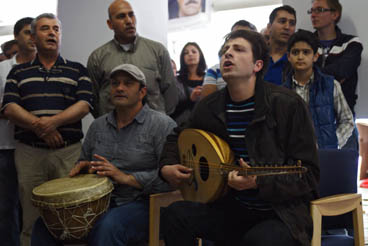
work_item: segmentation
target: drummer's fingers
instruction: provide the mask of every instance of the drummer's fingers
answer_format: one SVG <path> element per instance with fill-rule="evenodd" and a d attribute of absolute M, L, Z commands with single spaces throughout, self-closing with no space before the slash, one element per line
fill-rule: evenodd
<path fill-rule="evenodd" d="M 94 154 L 94 156 L 95 158 L 105 162 L 109 162 L 106 158 L 97 154 Z"/>
<path fill-rule="evenodd" d="M 82 168 L 83 169 L 85 167 L 90 165 L 90 162 L 88 161 L 79 161 L 71 171 L 70 170 L 69 176 L 74 176 L 80 172 Z M 90 173 L 90 170 L 87 171 Z"/>

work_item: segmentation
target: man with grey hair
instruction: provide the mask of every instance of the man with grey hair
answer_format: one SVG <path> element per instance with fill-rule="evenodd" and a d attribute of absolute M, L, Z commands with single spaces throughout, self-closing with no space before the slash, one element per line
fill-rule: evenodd
<path fill-rule="evenodd" d="M 15 162 L 19 184 L 20 198 L 23 214 L 23 226 L 21 236 L 21 246 L 30 245 L 30 238 L 32 227 L 39 214 L 37 209 L 31 203 L 32 189 L 48 180 L 58 178 L 66 175 L 78 159 L 81 149 L 80 140 L 83 136 L 81 125 L 81 119 L 89 112 L 92 101 L 92 86 L 86 69 L 80 63 L 69 61 L 61 57 L 59 53 L 61 33 L 61 24 L 54 14 L 41 14 L 31 23 L 31 37 L 37 49 L 36 57 L 29 62 L 15 66 L 8 75 L 5 90 L 3 104 L 1 110 L 8 119 L 16 125 L 15 132 L 15 137 L 18 141 L 16 145 L 15 156 Z"/>
<path fill-rule="evenodd" d="M 136 30 L 136 16 L 129 2 L 122 0 L 115 0 L 108 8 L 109 19 L 107 21 L 108 27 L 114 31 L 114 37 L 115 38 L 93 51 L 88 60 L 87 67 L 93 84 L 94 94 L 94 111 L 92 112 L 95 118 L 111 111 L 114 107 L 110 100 L 109 93 L 110 85 L 108 76 L 113 68 L 120 64 L 127 63 L 136 65 L 145 75 L 147 82 L 147 103 L 151 108 L 165 113 L 169 115 L 174 112 L 178 99 L 174 75 L 172 71 L 169 54 L 166 48 L 161 44 L 137 35 Z"/>
<path fill-rule="evenodd" d="M 76 166 L 69 174 L 73 176 L 86 169 L 91 173 L 96 173 L 97 175 L 110 177 L 115 185 L 111 198 L 110 209 L 101 217 L 97 221 L 88 237 L 88 245 L 101 246 L 122 246 L 134 244 L 148 240 L 149 205 L 149 194 L 166 190 L 168 186 L 158 176 L 158 170 L 159 160 L 166 137 L 176 125 L 172 119 L 163 113 L 151 109 L 142 101 L 147 94 L 146 79 L 142 71 L 132 64 L 122 64 L 112 69 L 110 76 L 110 92 L 111 102 L 116 106 L 114 110 L 98 118 L 91 124 L 82 147 L 82 153 Z M 41 219 L 35 224 L 32 236 L 32 245 L 39 246 L 48 246 L 59 245 L 57 240 L 52 237 Z"/>

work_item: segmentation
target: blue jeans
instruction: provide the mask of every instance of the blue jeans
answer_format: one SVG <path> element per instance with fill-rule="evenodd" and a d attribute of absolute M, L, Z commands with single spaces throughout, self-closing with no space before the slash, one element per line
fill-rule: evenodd
<path fill-rule="evenodd" d="M 0 150 L 0 195 L 1 199 L 0 204 L 0 237 L 2 242 L 1 245 L 6 246 L 18 246 L 20 238 L 19 213 L 19 205 L 18 186 L 16 170 L 14 160 L 14 150 Z"/>
<path fill-rule="evenodd" d="M 143 241 L 148 241 L 149 208 L 149 204 L 148 201 L 135 201 L 117 207 L 111 208 L 103 215 L 99 218 L 89 234 L 88 239 L 88 246 L 122 246 L 138 244 Z M 41 218 L 39 218 L 33 227 L 31 245 L 38 246 L 56 246 L 63 245 L 60 241 L 56 240 L 48 231 Z"/>

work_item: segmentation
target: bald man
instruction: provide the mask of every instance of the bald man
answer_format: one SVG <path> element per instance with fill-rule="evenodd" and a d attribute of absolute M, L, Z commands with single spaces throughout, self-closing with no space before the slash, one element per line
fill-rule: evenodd
<path fill-rule="evenodd" d="M 145 75 L 147 82 L 147 103 L 151 108 L 165 113 L 170 114 L 174 111 L 178 100 L 176 88 L 174 83 L 175 79 L 172 71 L 169 54 L 167 50 L 162 44 L 140 36 L 136 33 L 136 18 L 135 13 L 129 2 L 122 0 L 116 0 L 108 7 L 108 15 L 107 25 L 114 33 L 114 38 L 110 41 L 93 51 L 88 60 L 87 67 L 94 86 L 94 95 L 95 109 L 93 114 L 95 118 L 109 112 L 114 108 L 110 100 L 109 94 L 110 88 L 108 76 L 113 68 L 120 64 L 128 63 L 137 66 Z"/>

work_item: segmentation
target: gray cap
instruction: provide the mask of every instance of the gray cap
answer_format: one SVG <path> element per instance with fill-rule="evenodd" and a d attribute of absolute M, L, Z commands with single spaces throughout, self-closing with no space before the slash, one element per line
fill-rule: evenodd
<path fill-rule="evenodd" d="M 112 70 L 110 73 L 110 79 L 116 72 L 121 71 L 123 71 L 128 73 L 129 74 L 135 79 L 141 83 L 141 84 L 146 85 L 146 81 L 145 76 L 141 70 L 137 67 L 135 65 L 129 64 L 121 64 L 112 69 Z"/>

